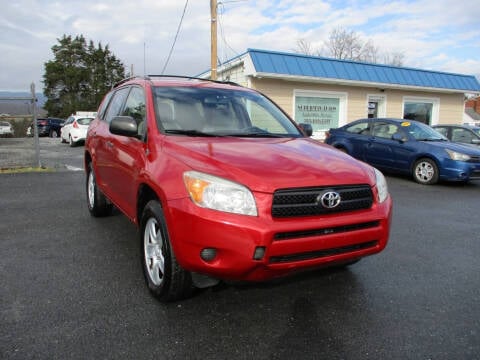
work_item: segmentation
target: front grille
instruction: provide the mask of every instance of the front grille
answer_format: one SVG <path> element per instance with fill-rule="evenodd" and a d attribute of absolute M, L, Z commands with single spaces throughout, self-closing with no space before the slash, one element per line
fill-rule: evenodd
<path fill-rule="evenodd" d="M 269 259 L 270 263 L 280 263 L 300 261 L 315 259 L 347 253 L 366 249 L 371 248 L 377 246 L 378 242 L 377 240 L 342 247 L 320 250 L 309 252 L 301 253 L 279 256 L 274 256 Z"/>
<path fill-rule="evenodd" d="M 315 236 L 319 236 L 342 233 L 346 232 L 362 230 L 377 227 L 380 225 L 380 221 L 372 221 L 370 222 L 361 223 L 357 224 L 345 225 L 335 227 L 323 228 L 308 230 L 288 232 L 278 233 L 274 234 L 274 240 L 286 240 L 307 237 Z"/>
<path fill-rule="evenodd" d="M 278 218 L 308 216 L 321 215 L 349 211 L 367 209 L 371 207 L 373 202 L 373 194 L 369 185 L 358 185 L 356 186 L 344 186 L 322 187 L 309 188 L 283 189 L 275 191 L 273 199 L 272 210 L 272 216 Z M 339 205 L 333 208 L 327 208 L 321 205 L 319 199 L 323 194 L 330 191 L 335 192 L 339 194 L 341 199 Z"/>
<path fill-rule="evenodd" d="M 480 161 L 480 156 L 470 156 L 470 158 L 468 162 L 477 163 L 479 163 Z"/>

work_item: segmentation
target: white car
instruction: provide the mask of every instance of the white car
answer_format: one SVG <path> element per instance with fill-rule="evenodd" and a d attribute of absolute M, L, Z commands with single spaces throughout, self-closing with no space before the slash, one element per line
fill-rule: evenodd
<path fill-rule="evenodd" d="M 62 143 L 68 142 L 72 148 L 73 147 L 80 143 L 85 141 L 88 128 L 89 124 L 94 118 L 89 116 L 71 115 L 65 122 L 61 129 L 61 133 L 60 135 Z"/>
<path fill-rule="evenodd" d="M 0 135 L 3 136 L 13 136 L 14 133 L 12 125 L 9 122 L 5 121 L 0 121 Z"/>

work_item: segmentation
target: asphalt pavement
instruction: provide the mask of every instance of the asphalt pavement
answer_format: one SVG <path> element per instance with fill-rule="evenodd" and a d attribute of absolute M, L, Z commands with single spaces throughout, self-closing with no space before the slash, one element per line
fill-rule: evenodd
<path fill-rule="evenodd" d="M 480 224 L 478 220 L 480 183 L 421 186 L 406 178 L 388 176 L 389 187 L 394 199 L 394 213 L 389 244 L 384 252 L 364 259 L 347 270 L 323 270 L 265 284 L 247 285 L 225 284 L 199 292 L 190 300 L 164 305 L 149 295 L 144 283 L 140 262 L 140 247 L 136 228 L 119 212 L 105 219 L 92 218 L 87 210 L 84 172 L 72 170 L 80 168 L 83 149 L 64 147 L 52 141 L 50 152 L 58 171 L 47 173 L 0 174 L 0 359 L 450 359 L 480 359 Z"/>

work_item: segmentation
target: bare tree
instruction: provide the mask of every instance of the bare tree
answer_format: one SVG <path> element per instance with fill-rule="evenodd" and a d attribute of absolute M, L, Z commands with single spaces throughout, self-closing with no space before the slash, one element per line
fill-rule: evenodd
<path fill-rule="evenodd" d="M 296 48 L 292 51 L 296 51 L 295 52 L 307 55 L 314 55 L 314 50 L 313 52 L 312 46 L 310 42 L 303 38 L 299 39 L 298 39 L 296 43 Z"/>
<path fill-rule="evenodd" d="M 332 57 L 337 59 L 352 60 L 359 60 L 359 54 L 362 48 L 362 44 L 357 33 L 341 28 L 335 28 L 330 32 L 329 36 L 328 41 L 325 42 L 325 46 L 328 52 L 328 55 Z"/>
<path fill-rule="evenodd" d="M 325 46 L 330 56 L 339 59 L 361 61 L 376 62 L 377 60 L 379 50 L 370 39 L 366 40 L 366 41 L 361 38 L 359 34 L 352 30 L 348 30 L 343 28 L 336 28 L 331 31 L 328 41 L 325 42 Z"/>
<path fill-rule="evenodd" d="M 404 61 L 404 54 L 400 52 L 384 53 L 383 56 L 379 48 L 375 45 L 371 39 L 364 40 L 357 32 L 343 28 L 335 28 L 330 32 L 328 40 L 325 41 L 321 50 L 315 51 L 312 47 L 311 43 L 304 39 L 297 40 L 297 46 L 295 51 L 307 55 L 322 55 L 338 59 L 378 63 L 382 57 L 384 62 L 382 63 L 395 66 L 402 66 Z"/>
<path fill-rule="evenodd" d="M 394 52 L 390 53 L 386 53 L 384 56 L 384 64 L 395 66 L 403 66 L 404 62 L 405 56 L 403 53 L 399 52 Z"/>

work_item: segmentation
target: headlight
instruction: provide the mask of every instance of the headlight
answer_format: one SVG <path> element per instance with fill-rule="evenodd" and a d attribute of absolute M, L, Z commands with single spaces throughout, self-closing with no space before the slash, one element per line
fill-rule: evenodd
<path fill-rule="evenodd" d="M 457 152 L 449 149 L 445 149 L 449 156 L 452 160 L 463 161 L 468 161 L 472 158 L 469 155 Z"/>
<path fill-rule="evenodd" d="M 252 192 L 244 186 L 218 177 L 194 171 L 186 171 L 183 176 L 185 185 L 192 201 L 198 206 L 215 210 L 233 213 L 253 216 L 257 216 L 257 210 L 255 201 Z"/>
<path fill-rule="evenodd" d="M 386 180 L 382 173 L 379 170 L 375 169 L 376 183 L 376 185 L 378 193 L 378 202 L 381 203 L 385 201 L 388 196 L 388 188 Z"/>

